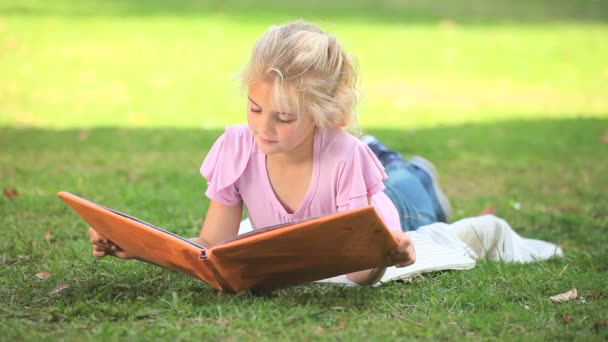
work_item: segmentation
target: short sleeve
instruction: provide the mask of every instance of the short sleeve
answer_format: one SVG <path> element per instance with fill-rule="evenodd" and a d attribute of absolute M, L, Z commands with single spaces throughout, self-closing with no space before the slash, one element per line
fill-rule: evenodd
<path fill-rule="evenodd" d="M 228 126 L 223 134 L 218 138 L 205 158 L 200 169 L 201 174 L 205 177 L 208 183 L 207 189 L 205 193 L 207 197 L 226 205 L 235 205 L 242 201 L 237 184 L 238 180 L 245 170 L 249 161 L 254 143 L 253 138 L 246 127 L 240 126 Z"/>
<path fill-rule="evenodd" d="M 339 211 L 357 208 L 368 205 L 368 198 L 384 190 L 383 180 L 387 178 L 387 176 L 382 165 L 369 148 L 365 145 L 361 143 L 356 145 L 352 153 L 348 159 L 344 161 L 344 165 L 338 177 L 338 186 L 336 203 Z"/>

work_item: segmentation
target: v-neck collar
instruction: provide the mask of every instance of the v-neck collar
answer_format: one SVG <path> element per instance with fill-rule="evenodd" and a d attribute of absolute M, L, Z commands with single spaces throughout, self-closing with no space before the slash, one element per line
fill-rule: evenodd
<path fill-rule="evenodd" d="M 266 155 L 264 155 L 263 162 L 259 164 L 262 170 L 260 170 L 261 174 L 265 175 L 264 180 L 267 191 L 270 195 L 274 210 L 279 212 L 282 216 L 287 218 L 294 217 L 299 217 L 310 205 L 316 193 L 318 183 L 320 164 L 320 143 L 322 139 L 322 133 L 320 129 L 315 128 L 313 143 L 313 154 L 312 152 L 313 164 L 312 173 L 308 189 L 304 198 L 297 209 L 290 213 L 286 210 L 284 206 L 278 198 L 272 187 L 268 172 Z"/>

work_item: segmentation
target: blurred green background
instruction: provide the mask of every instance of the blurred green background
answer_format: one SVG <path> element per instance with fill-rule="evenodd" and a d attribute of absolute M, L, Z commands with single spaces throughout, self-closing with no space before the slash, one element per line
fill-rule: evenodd
<path fill-rule="evenodd" d="M 515 0 L 403 1 L 290 1 L 159 1 L 114 0 L 102 1 L 34 0 L 4 1 L 0 6 L 0 125 L 54 128 L 108 126 L 218 128 L 244 121 L 244 100 L 236 75 L 246 62 L 253 42 L 269 25 L 302 18 L 319 23 L 326 30 L 336 35 L 350 53 L 358 58 L 361 72 L 362 98 L 359 114 L 362 127 L 415 127 L 521 118 L 608 117 L 608 2 L 588 0 L 568 1 Z"/>

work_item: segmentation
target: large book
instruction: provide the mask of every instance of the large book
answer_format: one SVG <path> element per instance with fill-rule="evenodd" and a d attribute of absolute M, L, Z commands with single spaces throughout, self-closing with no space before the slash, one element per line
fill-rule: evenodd
<path fill-rule="evenodd" d="M 475 267 L 476 261 L 471 255 L 466 245 L 450 232 L 451 226 L 441 223 L 437 223 L 422 227 L 415 231 L 406 232 L 415 247 L 416 255 L 416 263 L 405 267 L 388 267 L 382 278 L 372 286 L 376 287 L 391 282 L 407 282 L 417 276 L 431 272 L 453 270 L 467 270 Z M 460 227 L 475 219 L 471 227 L 490 231 L 492 227 L 492 221 L 472 218 L 458 221 L 454 225 Z M 315 283 L 334 284 L 349 286 L 358 286 L 343 275 L 315 281 Z M 252 231 L 251 222 L 245 218 L 240 225 L 239 234 L 246 234 Z"/>
<path fill-rule="evenodd" d="M 391 249 L 397 246 L 397 242 L 373 207 L 369 206 L 288 224 L 257 229 L 222 242 L 210 248 L 206 248 L 178 235 L 138 219 L 67 192 L 59 192 L 58 196 L 65 202 L 92 227 L 134 258 L 186 274 L 199 279 L 225 292 L 236 292 L 248 289 L 258 292 L 266 292 L 385 265 L 386 257 Z"/>

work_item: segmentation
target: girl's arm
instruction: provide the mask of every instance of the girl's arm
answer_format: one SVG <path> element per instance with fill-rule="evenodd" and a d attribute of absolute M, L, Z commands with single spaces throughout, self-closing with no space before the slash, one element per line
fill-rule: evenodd
<path fill-rule="evenodd" d="M 347 274 L 347 279 L 357 284 L 362 285 L 372 285 L 379 281 L 382 277 L 386 271 L 386 267 L 377 267 L 377 268 L 366 270 L 351 273 Z"/>
<path fill-rule="evenodd" d="M 211 200 L 199 237 L 189 239 L 207 248 L 211 247 L 227 239 L 237 235 L 241 219 L 243 208 L 242 202 L 235 205 L 229 206 L 213 200 Z"/>
<path fill-rule="evenodd" d="M 400 231 L 391 231 L 398 244 L 398 246 L 392 249 L 387 257 L 387 265 L 390 266 L 394 265 L 397 267 L 404 267 L 413 264 L 416 258 L 416 254 L 414 246 L 409 236 Z M 380 280 L 386 271 L 386 267 L 378 267 L 373 269 L 350 273 L 346 276 L 349 280 L 360 285 L 371 285 Z"/>

